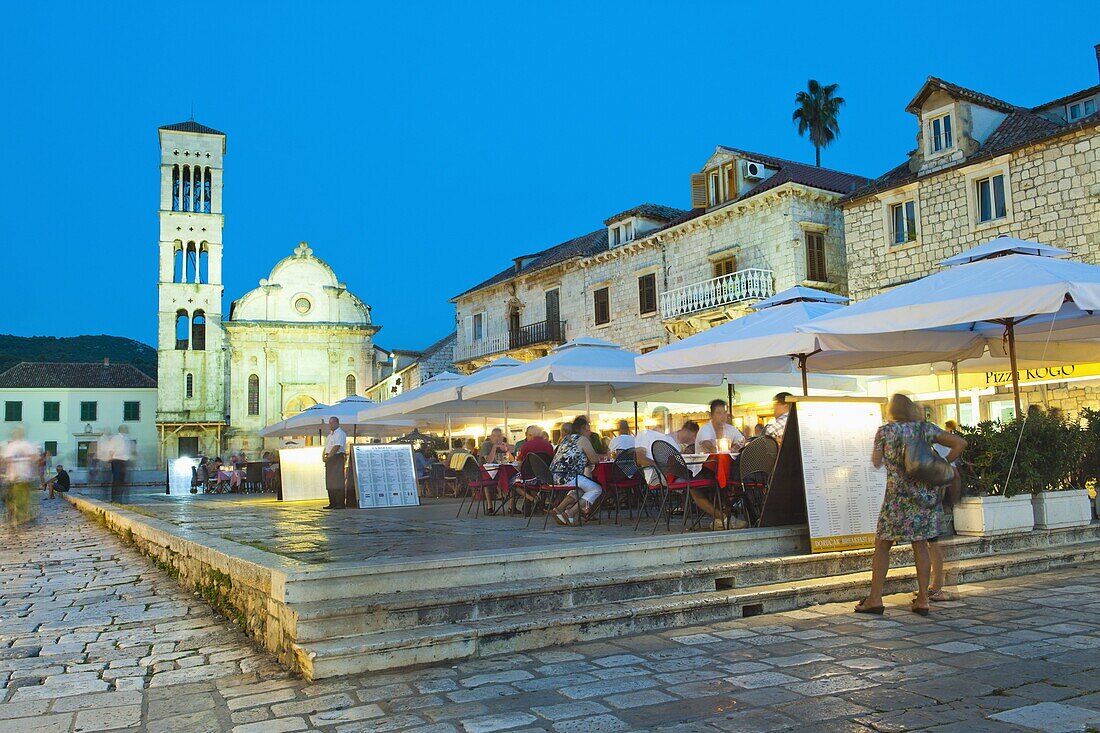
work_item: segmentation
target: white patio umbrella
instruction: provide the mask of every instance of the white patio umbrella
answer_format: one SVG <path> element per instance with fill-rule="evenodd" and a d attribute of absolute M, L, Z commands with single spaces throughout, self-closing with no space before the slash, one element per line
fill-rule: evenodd
<path fill-rule="evenodd" d="M 640 401 L 650 398 L 670 399 L 678 391 L 722 384 L 720 375 L 690 375 L 686 376 L 638 375 L 634 365 L 635 353 L 610 342 L 591 338 L 579 338 L 558 347 L 544 357 L 462 386 L 461 393 L 463 400 L 492 400 L 529 401 L 547 406 L 575 405 L 583 399 L 588 415 L 593 401 L 609 404 L 619 401 Z"/>
<path fill-rule="evenodd" d="M 1009 359 L 1017 416 L 1021 411 L 1018 374 L 1018 355 L 1042 360 L 1051 349 L 1064 359 L 1071 349 L 1079 358 L 1100 355 L 1100 267 L 1066 259 L 1071 254 L 1067 250 L 1009 237 L 1001 237 L 940 262 L 946 269 L 809 322 L 799 329 L 814 334 L 876 334 L 889 339 L 898 332 L 948 327 L 981 334 L 994 357 L 1005 353 Z"/>
<path fill-rule="evenodd" d="M 311 435 L 315 430 L 320 436 L 328 427 L 329 418 L 337 416 L 342 427 L 354 437 L 361 435 L 377 435 L 397 429 L 402 431 L 415 426 L 414 422 L 397 420 L 368 422 L 360 419 L 360 415 L 366 413 L 379 405 L 364 397 L 353 394 L 330 405 L 318 403 L 298 414 L 264 429 L 260 434 L 265 437 Z"/>
<path fill-rule="evenodd" d="M 941 333 L 929 332 L 907 333 L 889 343 L 858 337 L 826 337 L 798 331 L 797 327 L 829 314 L 846 310 L 847 297 L 797 285 L 756 304 L 752 313 L 638 357 L 636 363 L 638 372 L 644 374 L 706 374 L 721 373 L 729 375 L 770 373 L 779 374 L 801 373 L 803 393 L 809 394 L 808 362 L 818 372 L 848 373 L 923 362 L 943 361 L 982 354 L 983 342 L 978 335 L 962 332 Z"/>

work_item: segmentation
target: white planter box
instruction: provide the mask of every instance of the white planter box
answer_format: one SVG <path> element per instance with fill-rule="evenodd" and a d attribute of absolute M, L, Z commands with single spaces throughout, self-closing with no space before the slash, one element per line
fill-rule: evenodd
<path fill-rule="evenodd" d="M 1032 531 L 1035 525 L 1035 518 L 1030 493 L 1008 498 L 997 496 L 965 497 L 954 508 L 954 526 L 957 534 L 968 536 L 992 536 Z"/>
<path fill-rule="evenodd" d="M 1032 497 L 1035 525 L 1037 529 L 1052 529 L 1082 526 L 1086 526 L 1091 523 L 1092 511 L 1087 490 L 1075 490 L 1037 493 Z"/>

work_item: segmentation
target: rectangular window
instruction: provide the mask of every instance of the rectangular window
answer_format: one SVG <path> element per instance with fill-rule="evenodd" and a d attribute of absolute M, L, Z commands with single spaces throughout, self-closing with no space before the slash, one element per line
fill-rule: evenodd
<path fill-rule="evenodd" d="M 620 244 L 619 229 L 618 227 L 611 227 L 609 232 L 610 246 L 614 247 Z"/>
<path fill-rule="evenodd" d="M 22 401 L 5 401 L 5 421 L 10 422 L 18 422 L 22 420 Z"/>
<path fill-rule="evenodd" d="M 915 202 L 910 201 L 892 205 L 892 242 L 897 245 L 915 241 L 917 236 L 915 212 Z"/>
<path fill-rule="evenodd" d="M 1081 117 L 1081 103 L 1077 103 L 1070 105 L 1069 110 L 1069 118 L 1071 121 L 1077 119 Z"/>
<path fill-rule="evenodd" d="M 984 178 L 976 181 L 976 191 L 978 207 L 978 222 L 982 223 L 1004 218 L 1007 214 L 1003 174 L 999 174 Z"/>
<path fill-rule="evenodd" d="M 720 176 L 718 171 L 714 171 L 709 176 L 709 193 L 710 205 L 713 206 L 721 202 Z"/>
<path fill-rule="evenodd" d="M 473 316 L 473 340 L 477 341 L 482 339 L 484 335 L 484 313 L 478 313 Z"/>
<path fill-rule="evenodd" d="M 123 407 L 123 421 L 140 421 L 140 402 L 136 401 L 125 401 Z"/>
<path fill-rule="evenodd" d="M 1084 115 L 1086 116 L 1094 114 L 1096 110 L 1095 101 L 1090 99 L 1091 100 L 1087 100 L 1083 103 Z"/>
<path fill-rule="evenodd" d="M 713 277 L 718 278 L 733 274 L 736 270 L 736 257 L 727 257 L 713 263 Z"/>
<path fill-rule="evenodd" d="M 656 278 L 655 274 L 647 274 L 638 279 L 640 313 L 645 314 L 655 313 L 657 310 L 657 301 Z"/>
<path fill-rule="evenodd" d="M 60 402 L 52 401 L 43 402 L 43 422 L 58 422 L 60 419 Z"/>
<path fill-rule="evenodd" d="M 610 322 L 610 306 L 609 287 L 604 287 L 595 291 L 594 298 L 595 325 L 601 325 L 606 324 Z"/>
<path fill-rule="evenodd" d="M 931 146 L 932 152 L 939 152 L 951 148 L 953 145 L 952 122 L 950 113 L 934 118 L 931 122 Z"/>
<path fill-rule="evenodd" d="M 728 164 L 725 168 L 725 196 L 727 200 L 736 197 L 737 190 L 736 173 L 736 167 L 732 164 Z"/>
<path fill-rule="evenodd" d="M 822 282 L 827 281 L 826 253 L 824 235 L 818 232 L 805 232 L 807 272 L 807 280 Z"/>
<path fill-rule="evenodd" d="M 44 452 L 50 453 L 50 456 L 56 457 L 57 455 L 58 446 L 57 441 L 45 441 L 43 448 Z"/>
<path fill-rule="evenodd" d="M 80 420 L 85 422 L 97 420 L 97 402 L 93 401 L 82 401 L 80 404 Z"/>

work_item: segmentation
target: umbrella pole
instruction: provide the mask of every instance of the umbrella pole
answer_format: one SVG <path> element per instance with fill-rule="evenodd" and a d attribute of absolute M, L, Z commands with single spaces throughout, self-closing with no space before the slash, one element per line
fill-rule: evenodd
<path fill-rule="evenodd" d="M 798 357 L 799 368 L 801 372 L 803 392 L 803 396 L 808 396 L 808 379 L 806 362 L 807 364 L 808 354 L 799 354 Z"/>
<path fill-rule="evenodd" d="M 727 379 L 727 407 L 732 409 L 733 405 L 733 396 L 734 388 L 732 384 Z"/>
<path fill-rule="evenodd" d="M 451 417 L 449 413 L 446 416 L 447 447 L 449 451 L 453 446 L 452 436 Z"/>
<path fill-rule="evenodd" d="M 585 385 L 585 416 L 590 418 L 590 386 L 587 382 Z"/>
<path fill-rule="evenodd" d="M 508 406 L 508 402 L 504 401 L 503 405 L 504 409 L 504 425 L 505 443 L 508 443 L 510 439 L 509 422 Z"/>
<path fill-rule="evenodd" d="M 1006 322 L 1006 333 L 1010 362 L 1015 410 L 1016 416 L 1019 420 L 1022 416 L 1016 353 L 1014 330 L 1014 321 L 1010 319 Z"/>
<path fill-rule="evenodd" d="M 633 404 L 634 410 L 634 426 L 635 434 L 637 435 L 639 431 L 638 408 L 638 404 L 635 400 Z"/>
<path fill-rule="evenodd" d="M 952 369 L 954 389 L 955 405 L 956 409 L 955 418 L 957 423 L 961 425 L 962 424 L 961 415 L 961 405 L 959 379 L 958 366 L 958 361 L 956 360 L 952 362 Z"/>

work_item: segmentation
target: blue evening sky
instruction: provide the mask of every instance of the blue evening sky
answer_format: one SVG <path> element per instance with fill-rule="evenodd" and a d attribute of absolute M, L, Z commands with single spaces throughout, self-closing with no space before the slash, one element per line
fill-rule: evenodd
<path fill-rule="evenodd" d="M 839 141 L 824 152 L 824 165 L 873 177 L 902 162 L 916 139 L 913 119 L 902 109 L 930 74 L 1029 106 L 1098 83 L 1093 44 L 1100 41 L 1100 3 L 995 2 L 986 4 L 836 3 L 588 2 L 218 3 L 6 3 L 0 11 L 0 43 L 6 59 L 0 119 L 0 243 L 6 293 L 0 332 L 27 335 L 115 334 L 155 343 L 158 180 L 157 126 L 194 118 L 228 133 L 225 203 L 224 311 L 304 239 L 372 309 L 386 348 L 421 348 L 454 328 L 452 296 L 509 265 L 512 258 L 593 230 L 608 216 L 645 201 L 689 207 L 689 177 L 720 143 L 812 163 L 813 148 L 791 125 L 792 97 L 811 78 L 838 83 L 845 99 Z"/>

